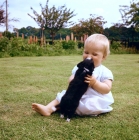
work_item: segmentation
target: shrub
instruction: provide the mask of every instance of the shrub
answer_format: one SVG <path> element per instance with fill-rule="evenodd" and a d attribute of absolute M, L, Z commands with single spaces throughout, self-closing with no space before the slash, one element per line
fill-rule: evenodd
<path fill-rule="evenodd" d="M 14 57 L 12 56 L 20 56 L 21 55 L 21 51 L 22 51 L 24 45 L 24 41 L 20 38 L 11 38 L 9 42 L 8 54 L 9 52 L 10 56 Z"/>
<path fill-rule="evenodd" d="M 77 43 L 73 41 L 67 41 L 69 42 L 65 41 L 62 41 L 62 45 L 63 49 L 73 49 L 77 48 Z"/>
<path fill-rule="evenodd" d="M 122 46 L 119 42 L 115 42 L 115 40 L 110 46 L 111 49 L 118 50 L 120 46 L 121 48 Z"/>
<path fill-rule="evenodd" d="M 47 44 L 44 48 L 44 53 L 50 56 L 55 55 L 61 55 L 63 52 L 62 43 L 59 41 L 54 41 L 54 44 L 53 45 Z"/>
<path fill-rule="evenodd" d="M 10 38 L 14 37 L 14 34 L 8 31 L 4 31 L 2 34 L 3 36 L 8 38 L 10 41 Z"/>
<path fill-rule="evenodd" d="M 4 52 L 8 50 L 8 47 L 9 41 L 7 37 L 1 37 L 0 40 L 0 52 Z"/>
<path fill-rule="evenodd" d="M 110 47 L 110 50 L 112 54 L 135 54 L 139 53 L 139 51 L 135 48 L 137 47 L 131 47 L 133 48 L 129 47 L 131 48 L 127 47 L 122 46 L 119 42 L 113 42 Z"/>
<path fill-rule="evenodd" d="M 55 44 L 51 45 L 49 43 L 42 46 L 41 46 L 36 43 L 32 44 L 28 44 L 28 40 L 27 39 L 23 39 L 19 37 L 20 38 L 11 38 L 10 40 L 6 37 L 1 37 L 0 40 L 0 58 L 2 57 L 6 57 L 10 56 L 14 57 L 15 56 L 52 56 L 66 55 L 70 55 L 77 54 L 82 55 L 83 49 L 83 44 L 82 42 L 66 41 L 54 41 L 54 43 Z M 139 51 L 136 50 L 134 46 L 134 48 L 126 48 L 122 46 L 119 42 L 115 42 L 110 46 L 111 52 L 112 53 L 116 54 L 135 53 L 139 53 Z M 78 46 L 80 47 L 77 47 Z"/>
<path fill-rule="evenodd" d="M 78 42 L 78 48 L 80 48 L 84 47 L 84 43 L 79 41 Z"/>

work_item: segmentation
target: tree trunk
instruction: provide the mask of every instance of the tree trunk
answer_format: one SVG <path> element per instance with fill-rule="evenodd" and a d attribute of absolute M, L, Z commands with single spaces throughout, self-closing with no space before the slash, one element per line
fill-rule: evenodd
<path fill-rule="evenodd" d="M 52 44 L 54 44 L 54 39 L 55 33 L 53 33 L 51 34 L 52 38 Z"/>

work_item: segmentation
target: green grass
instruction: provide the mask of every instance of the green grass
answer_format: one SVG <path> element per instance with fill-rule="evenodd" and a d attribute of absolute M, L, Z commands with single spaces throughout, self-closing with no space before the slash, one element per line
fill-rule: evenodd
<path fill-rule="evenodd" d="M 59 119 L 59 113 L 54 113 L 49 117 L 45 117 L 38 114 L 31 110 L 31 103 L 35 102 L 43 104 L 47 104 L 56 97 L 56 94 L 66 88 L 68 83 L 68 77 L 70 76 L 73 66 L 82 60 L 82 56 L 65 56 L 43 57 L 25 57 L 3 58 L 0 59 L 0 132 L 1 130 L 0 139 L 3 140 L 138 140 L 139 138 L 139 55 L 133 55 L 110 55 L 103 64 L 113 71 L 114 77 L 113 87 L 112 90 L 115 101 L 115 103 L 111 106 L 115 109 L 111 112 L 97 117 L 88 117 L 86 116 L 82 117 L 76 116 L 72 119 L 70 123 L 66 122 L 65 119 Z"/>

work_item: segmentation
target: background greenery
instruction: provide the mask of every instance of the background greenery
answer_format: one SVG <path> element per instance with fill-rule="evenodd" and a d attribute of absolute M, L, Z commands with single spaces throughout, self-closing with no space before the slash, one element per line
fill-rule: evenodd
<path fill-rule="evenodd" d="M 53 45 L 49 44 L 49 43 L 48 39 L 45 44 L 42 45 L 38 43 L 35 43 L 29 44 L 28 39 L 22 39 L 21 37 L 17 38 L 11 38 L 10 40 L 6 37 L 1 37 L 0 40 L 0 58 L 5 57 L 23 56 L 55 56 L 77 54 L 82 54 L 84 43 L 79 41 L 75 41 L 77 42 L 70 40 L 68 42 L 66 41 L 61 41 L 55 40 Z M 136 49 L 136 47 L 124 47 L 120 42 L 112 41 L 114 42 L 110 45 L 111 53 L 114 54 L 135 54 L 139 53 L 139 50 Z"/>
<path fill-rule="evenodd" d="M 116 140 L 138 140 L 139 136 L 139 116 L 138 118 L 139 110 L 139 82 L 138 78 L 139 74 L 139 56 L 134 54 L 125 54 L 123 55 L 110 55 L 107 59 L 103 64 L 113 71 L 114 77 L 113 87 L 112 90 L 115 101 L 115 103 L 111 106 L 115 109 L 113 111 L 107 114 L 101 115 L 97 117 L 91 117 L 83 116 L 85 117 L 76 116 L 72 119 L 70 123 L 66 122 L 65 119 L 59 119 L 59 113 L 54 113 L 49 117 L 45 117 L 38 114 L 31 110 L 31 103 L 35 102 L 43 104 L 47 104 L 48 103 L 55 98 L 56 94 L 62 90 L 67 88 L 68 82 L 68 77 L 70 76 L 72 68 L 80 61 L 83 59 L 81 55 L 64 56 L 36 57 L 23 57 L 1 58 L 0 61 L 0 115 L 0 132 L 1 130 L 0 139 L 3 140 L 48 140 Z"/>
<path fill-rule="evenodd" d="M 35 43 L 29 44 L 27 39 L 17 38 L 11 38 L 10 41 L 7 37 L 4 37 L 0 38 L 0 57 L 4 57 L 25 56 L 45 56 L 43 55 L 52 56 L 66 55 L 75 54 L 81 54 L 82 52 L 82 48 L 79 49 L 78 46 L 78 42 L 71 41 L 71 40 L 67 42 L 68 41 L 54 41 L 54 44 L 52 45 L 49 44 L 49 42 L 46 42 L 46 43 L 42 45 L 38 43 Z M 83 43 L 80 43 L 80 47 L 83 47 Z"/>

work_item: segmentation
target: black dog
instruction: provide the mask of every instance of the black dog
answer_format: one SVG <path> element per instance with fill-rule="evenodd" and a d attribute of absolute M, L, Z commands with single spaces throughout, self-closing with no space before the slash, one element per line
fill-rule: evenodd
<path fill-rule="evenodd" d="M 62 98 L 60 104 L 56 106 L 56 109 L 60 108 L 61 118 L 64 118 L 64 115 L 68 116 L 67 117 L 67 121 L 69 122 L 71 117 L 73 116 L 79 104 L 79 101 L 84 93 L 85 93 L 88 87 L 88 83 L 83 82 L 85 81 L 85 76 L 86 78 L 88 74 L 89 75 L 91 76 L 94 69 L 94 64 L 92 60 L 93 59 L 86 59 L 83 61 L 78 64 L 77 63 L 78 70 L 76 71 L 74 79 L 70 82 L 67 90 L 65 94 Z"/>

